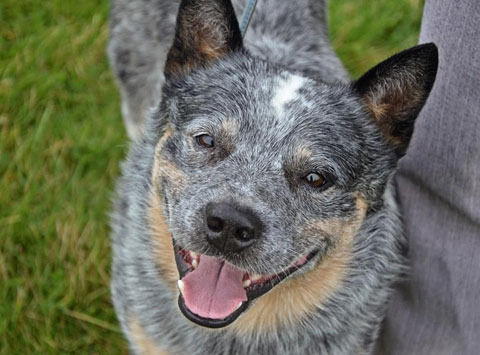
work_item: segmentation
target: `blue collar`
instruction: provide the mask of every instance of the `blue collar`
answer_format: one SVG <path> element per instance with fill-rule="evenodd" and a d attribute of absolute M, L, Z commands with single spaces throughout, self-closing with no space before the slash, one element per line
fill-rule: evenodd
<path fill-rule="evenodd" d="M 254 12 L 257 4 L 257 0 L 249 0 L 245 8 L 241 18 L 240 25 L 240 29 L 242 37 L 244 37 L 249 25 Z"/>

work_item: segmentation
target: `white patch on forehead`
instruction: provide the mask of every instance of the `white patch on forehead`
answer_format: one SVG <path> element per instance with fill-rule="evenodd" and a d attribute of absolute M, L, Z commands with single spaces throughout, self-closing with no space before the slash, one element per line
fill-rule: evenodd
<path fill-rule="evenodd" d="M 283 116 L 284 112 L 285 112 L 284 107 L 290 102 L 298 98 L 298 90 L 304 85 L 307 80 L 306 78 L 296 75 L 290 75 L 285 79 L 280 80 L 278 85 L 275 90 L 272 100 L 272 104 L 278 116 Z"/>

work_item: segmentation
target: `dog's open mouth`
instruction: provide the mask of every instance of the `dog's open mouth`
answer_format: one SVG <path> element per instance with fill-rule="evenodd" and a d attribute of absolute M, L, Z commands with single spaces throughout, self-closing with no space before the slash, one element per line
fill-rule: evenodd
<path fill-rule="evenodd" d="M 277 274 L 265 275 L 250 274 L 236 267 L 221 259 L 205 255 L 200 255 L 175 246 L 175 257 L 180 276 L 178 283 L 180 293 L 178 302 L 180 310 L 190 320 L 199 325 L 211 328 L 218 328 L 226 326 L 233 322 L 243 312 L 248 308 L 249 302 L 266 293 L 287 277 L 304 266 L 316 255 L 317 251 L 308 254 L 301 257 L 286 269 Z"/>

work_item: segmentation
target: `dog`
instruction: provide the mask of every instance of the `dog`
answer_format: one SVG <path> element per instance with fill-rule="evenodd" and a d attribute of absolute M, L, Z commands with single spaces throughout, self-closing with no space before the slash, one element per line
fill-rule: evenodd
<path fill-rule="evenodd" d="M 116 188 L 114 211 L 111 218 L 113 259 L 111 290 L 116 312 L 133 354 L 371 354 L 393 285 L 407 273 L 406 244 L 392 181 L 398 161 L 406 152 L 417 116 L 425 102 L 434 83 L 439 59 L 435 44 L 423 44 L 401 52 L 372 68 L 357 80 L 351 81 L 328 41 L 324 0 L 260 0 L 244 38 L 235 15 L 243 12 L 247 0 L 181 0 L 113 0 L 108 55 L 122 95 L 122 110 L 132 143 Z"/>

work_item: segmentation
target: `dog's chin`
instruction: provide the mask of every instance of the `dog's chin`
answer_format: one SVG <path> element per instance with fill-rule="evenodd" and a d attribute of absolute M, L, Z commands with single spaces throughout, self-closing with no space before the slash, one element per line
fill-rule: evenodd
<path fill-rule="evenodd" d="M 201 255 L 182 248 L 174 242 L 174 248 L 175 258 L 180 277 L 178 282 L 179 292 L 178 304 L 181 311 L 186 318 L 200 326 L 211 328 L 222 328 L 234 322 L 241 314 L 247 310 L 252 302 L 266 293 L 288 278 L 299 274 L 308 269 L 308 265 L 312 265 L 320 251 L 315 250 L 302 256 L 285 269 L 277 273 L 266 275 L 252 274 L 238 268 L 222 259 L 206 255 Z"/>

